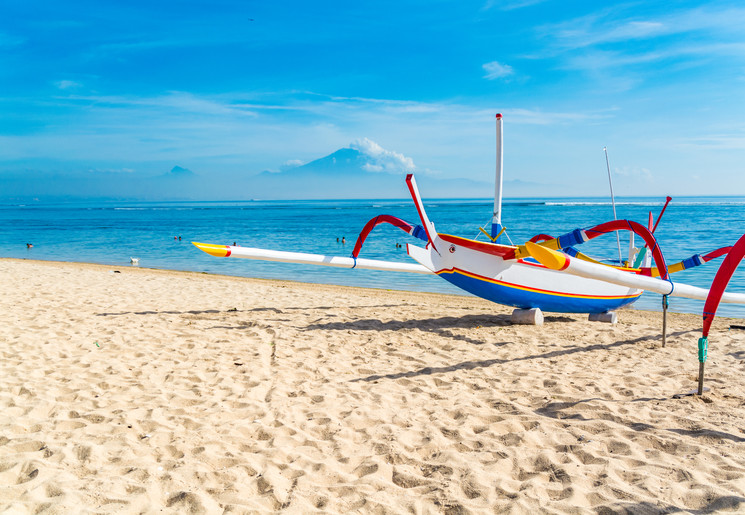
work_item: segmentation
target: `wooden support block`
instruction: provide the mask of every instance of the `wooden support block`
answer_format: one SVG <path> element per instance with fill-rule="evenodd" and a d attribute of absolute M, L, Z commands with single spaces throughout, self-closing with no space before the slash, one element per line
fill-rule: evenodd
<path fill-rule="evenodd" d="M 594 322 L 601 322 L 613 324 L 616 324 L 618 320 L 617 313 L 610 311 L 603 313 L 590 313 L 588 319 L 589 321 Z"/>
<path fill-rule="evenodd" d="M 544 319 L 542 312 L 539 308 L 534 308 L 530 309 L 514 309 L 511 316 L 511 324 L 537 325 L 543 325 Z"/>

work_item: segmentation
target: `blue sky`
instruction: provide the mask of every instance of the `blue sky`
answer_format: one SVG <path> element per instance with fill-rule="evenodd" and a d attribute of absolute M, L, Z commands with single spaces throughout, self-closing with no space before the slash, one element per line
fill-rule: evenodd
<path fill-rule="evenodd" d="M 603 146 L 608 147 L 617 195 L 745 194 L 745 6 L 740 2 L 568 2 L 534 0 L 327 2 L 184 1 L 64 2 L 5 0 L 0 5 L 0 178 L 20 175 L 30 185 L 49 174 L 91 174 L 100 177 L 137 177 L 167 173 L 176 164 L 229 185 L 233 178 L 311 161 L 361 141 L 371 142 L 415 171 L 421 184 L 430 177 L 494 180 L 494 113 L 505 115 L 505 178 L 535 182 L 534 195 L 605 195 L 608 189 Z"/>

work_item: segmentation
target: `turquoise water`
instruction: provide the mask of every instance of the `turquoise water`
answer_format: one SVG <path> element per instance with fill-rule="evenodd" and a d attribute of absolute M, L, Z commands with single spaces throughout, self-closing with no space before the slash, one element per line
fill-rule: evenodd
<path fill-rule="evenodd" d="M 460 294 L 464 293 L 437 277 L 414 274 L 340 269 L 212 257 L 191 246 L 190 241 L 248 246 L 282 250 L 349 256 L 359 231 L 369 219 L 379 214 L 390 214 L 418 224 L 417 213 L 410 199 L 394 200 L 208 202 L 148 202 L 96 201 L 61 203 L 0 204 L 0 257 L 86 262 L 130 267 L 130 257 L 137 257 L 141 267 L 196 271 L 238 276 L 285 279 L 307 282 Z M 745 231 L 745 197 L 680 197 L 673 199 L 655 233 L 668 263 L 734 243 Z M 512 242 L 521 243 L 540 232 L 556 236 L 578 228 L 587 227 L 613 219 L 612 207 L 607 199 L 569 198 L 561 199 L 505 199 L 502 218 Z M 470 238 L 479 236 L 478 227 L 491 221 L 492 200 L 451 199 L 425 201 L 425 206 L 438 231 Z M 372 231 L 360 257 L 410 262 L 404 248 L 396 248 L 396 243 L 421 243 L 399 230 L 385 224 Z M 618 217 L 635 220 L 646 225 L 650 210 L 657 216 L 665 201 L 661 198 L 621 198 L 616 201 Z M 708 288 L 722 258 L 703 266 L 675 274 L 674 280 Z M 610 234 L 583 245 L 583 251 L 597 257 L 618 258 L 616 238 Z M 671 297 L 670 310 L 701 314 L 703 302 Z M 661 296 L 647 293 L 634 305 L 639 309 L 660 310 Z M 745 292 L 745 271 L 740 267 L 727 290 Z M 718 314 L 745 318 L 745 307 L 722 305 Z M 627 254 L 628 236 L 622 236 L 622 249 Z M 344 236 L 346 243 L 336 242 Z"/>

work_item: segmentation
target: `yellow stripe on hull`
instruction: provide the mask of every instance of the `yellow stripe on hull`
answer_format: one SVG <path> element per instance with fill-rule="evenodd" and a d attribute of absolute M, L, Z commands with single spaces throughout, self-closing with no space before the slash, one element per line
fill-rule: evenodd
<path fill-rule="evenodd" d="M 642 293 L 628 295 L 614 296 L 603 296 L 580 294 L 564 292 L 565 293 L 531 287 L 492 279 L 460 269 L 444 269 L 436 272 L 437 275 L 452 274 L 458 274 L 481 281 L 519 290 L 535 293 L 564 297 L 598 300 L 619 299 L 627 299 L 639 297 Z"/>

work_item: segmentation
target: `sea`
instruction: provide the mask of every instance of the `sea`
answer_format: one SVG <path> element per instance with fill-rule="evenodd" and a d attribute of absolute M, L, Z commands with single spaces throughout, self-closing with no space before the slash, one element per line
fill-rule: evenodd
<path fill-rule="evenodd" d="M 440 278 L 418 274 L 345 269 L 214 257 L 199 251 L 191 242 L 235 245 L 349 257 L 358 234 L 367 221 L 380 214 L 388 214 L 419 224 L 418 215 L 411 200 L 241 201 L 189 201 L 153 202 L 92 199 L 60 202 L 0 202 L 0 257 L 40 260 L 97 263 L 118 266 L 192 271 L 215 274 L 399 290 L 468 295 Z M 655 233 L 668 264 L 734 244 L 745 231 L 745 196 L 724 197 L 677 197 L 670 202 Z M 503 200 L 502 221 L 510 242 L 521 243 L 540 233 L 557 236 L 579 228 L 587 228 L 614 218 L 613 207 L 608 198 L 524 198 Z M 493 199 L 437 199 L 425 201 L 426 211 L 439 232 L 486 241 L 478 228 L 490 226 Z M 385 223 L 375 228 L 368 238 L 359 257 L 412 263 L 405 251 L 405 244 L 422 242 Z M 664 198 L 624 197 L 615 199 L 616 218 L 636 220 L 646 226 L 651 212 L 656 222 L 665 202 Z M 674 274 L 673 280 L 705 288 L 710 286 L 722 257 L 707 264 Z M 619 259 L 619 243 L 612 233 L 584 244 L 580 250 L 596 258 Z M 701 314 L 704 302 L 673 297 L 668 300 L 670 311 Z M 634 305 L 636 309 L 661 311 L 662 296 L 646 292 Z M 745 306 L 721 304 L 718 315 L 745 319 Z M 726 290 L 745 293 L 745 271 L 741 265 Z M 620 248 L 625 260 L 630 242 L 628 233 L 620 235 Z M 235 296 L 251 295 L 250 291 L 237 290 Z M 138 265 L 131 265 L 132 258 L 138 259 Z"/>

